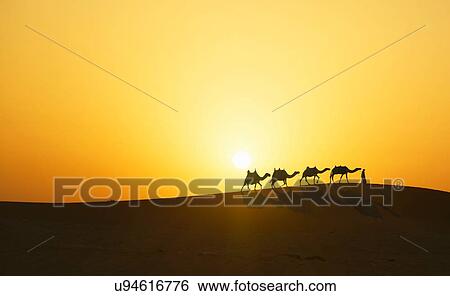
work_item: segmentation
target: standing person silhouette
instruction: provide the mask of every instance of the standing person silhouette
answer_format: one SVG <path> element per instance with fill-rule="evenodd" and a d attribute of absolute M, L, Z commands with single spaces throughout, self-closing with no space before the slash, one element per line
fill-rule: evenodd
<path fill-rule="evenodd" d="M 361 173 L 361 183 L 362 185 L 366 185 L 367 183 L 365 172 L 365 169 L 363 169 Z"/>

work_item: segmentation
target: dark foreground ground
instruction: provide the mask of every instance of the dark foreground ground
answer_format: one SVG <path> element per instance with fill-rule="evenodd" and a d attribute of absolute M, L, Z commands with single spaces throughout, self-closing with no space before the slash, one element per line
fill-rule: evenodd
<path fill-rule="evenodd" d="M 406 187 L 404 191 L 394 193 L 394 207 L 382 207 L 379 199 L 373 207 L 318 207 L 307 201 L 308 193 L 297 194 L 295 200 L 305 199 L 303 206 L 299 207 L 186 207 L 160 208 L 145 200 L 138 208 L 129 208 L 128 203 L 122 202 L 111 208 L 92 208 L 82 204 L 70 204 L 60 209 L 46 204 L 0 203 L 0 274 L 5 275 L 240 275 L 450 275 L 450 193 L 417 188 Z M 166 203 L 176 203 L 187 199 L 175 199 Z M 320 189 L 326 190 L 325 184 Z M 37 245 L 50 238 L 47 242 Z"/>

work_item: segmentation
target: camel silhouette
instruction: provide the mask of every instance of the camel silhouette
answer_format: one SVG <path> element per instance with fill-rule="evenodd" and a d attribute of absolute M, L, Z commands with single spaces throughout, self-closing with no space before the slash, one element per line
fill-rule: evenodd
<path fill-rule="evenodd" d="M 348 173 L 353 173 L 358 171 L 362 169 L 360 168 L 356 168 L 352 170 L 345 166 L 336 166 L 331 170 L 330 177 L 330 183 L 334 182 L 334 175 L 341 175 L 339 182 L 340 183 L 342 179 L 343 176 L 345 175 L 347 182 L 348 183 L 349 183 L 348 178 Z"/>
<path fill-rule="evenodd" d="M 322 170 L 317 169 L 317 167 L 313 167 L 311 168 L 308 166 L 304 171 L 300 180 L 299 185 L 301 185 L 301 182 L 303 178 L 304 178 L 307 184 L 310 185 L 310 184 L 307 179 L 307 177 L 313 177 L 313 184 L 317 183 L 316 182 L 316 176 L 317 178 L 317 182 L 318 182 L 320 178 L 318 174 L 324 173 L 326 171 L 330 170 L 330 168 L 326 168 Z"/>
<path fill-rule="evenodd" d="M 272 175 L 271 184 L 272 188 L 274 188 L 274 184 L 278 181 L 283 181 L 284 185 L 287 186 L 287 179 L 295 176 L 300 173 L 297 171 L 296 170 L 293 174 L 289 174 L 283 169 L 284 170 L 278 169 L 278 170 L 274 168 L 274 171 Z"/>
<path fill-rule="evenodd" d="M 247 175 L 245 179 L 244 183 L 241 189 L 241 192 L 246 185 L 249 191 L 250 189 L 249 185 L 254 185 L 254 189 L 256 189 L 256 186 L 257 184 L 261 186 L 261 190 L 262 188 L 262 186 L 260 182 L 261 181 L 270 176 L 270 175 L 271 174 L 267 173 L 262 177 L 256 172 L 256 168 L 254 172 L 247 171 Z"/>

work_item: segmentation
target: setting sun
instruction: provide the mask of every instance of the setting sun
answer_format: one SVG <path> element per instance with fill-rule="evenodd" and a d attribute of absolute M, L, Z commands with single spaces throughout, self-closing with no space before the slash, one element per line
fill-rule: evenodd
<path fill-rule="evenodd" d="M 235 153 L 232 160 L 234 165 L 238 168 L 241 169 L 248 169 L 248 168 L 251 163 L 251 158 L 249 154 L 247 152 L 243 151 L 238 151 L 240 152 Z"/>

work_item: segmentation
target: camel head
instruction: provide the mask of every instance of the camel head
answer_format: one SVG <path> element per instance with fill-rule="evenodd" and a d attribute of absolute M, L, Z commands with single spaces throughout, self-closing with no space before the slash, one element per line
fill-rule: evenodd
<path fill-rule="evenodd" d="M 329 168 L 325 168 L 321 170 L 320 170 L 316 168 L 315 169 L 315 170 L 317 174 L 321 174 L 329 170 L 331 169 Z"/>
<path fill-rule="evenodd" d="M 348 170 L 349 173 L 353 173 L 361 170 L 363 168 L 356 168 L 352 170 Z"/>
<path fill-rule="evenodd" d="M 263 181 L 265 178 L 272 176 L 268 173 L 265 173 L 263 177 L 262 178 Z"/>

